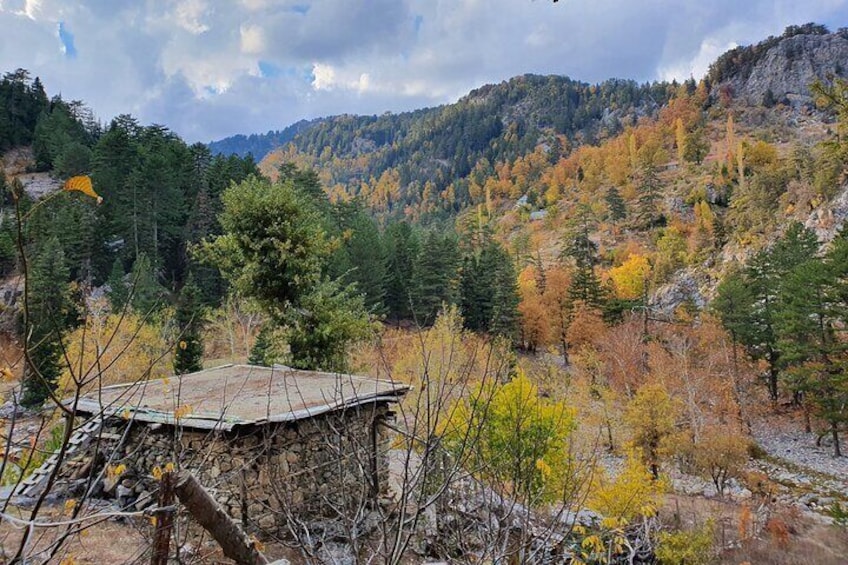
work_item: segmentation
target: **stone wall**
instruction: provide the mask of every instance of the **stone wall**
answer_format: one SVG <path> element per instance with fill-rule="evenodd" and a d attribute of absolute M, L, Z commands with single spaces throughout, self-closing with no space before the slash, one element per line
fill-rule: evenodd
<path fill-rule="evenodd" d="M 178 463 L 180 468 L 190 471 L 231 515 L 256 530 L 273 534 L 282 533 L 291 520 L 318 520 L 355 512 L 375 503 L 386 492 L 388 467 L 386 453 L 390 445 L 390 433 L 384 423 L 393 416 L 386 402 L 352 408 L 335 413 L 295 422 L 238 428 L 230 432 L 212 432 L 116 419 L 112 419 L 62 466 L 60 486 L 68 496 L 80 496 L 88 485 L 94 485 L 92 496 L 116 500 L 123 507 L 145 508 L 155 502 L 157 486 L 155 475 L 169 463 Z M 89 482 L 92 472 L 101 479 Z"/>

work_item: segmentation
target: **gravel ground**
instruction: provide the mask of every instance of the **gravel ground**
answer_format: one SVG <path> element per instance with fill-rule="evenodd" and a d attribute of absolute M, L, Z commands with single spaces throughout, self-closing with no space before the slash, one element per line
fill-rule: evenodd
<path fill-rule="evenodd" d="M 815 446 L 817 434 L 813 433 L 804 433 L 801 424 L 782 425 L 772 419 L 756 424 L 753 430 L 754 438 L 763 449 L 772 456 L 785 460 L 795 465 L 831 476 L 835 479 L 841 479 L 848 484 L 848 457 L 833 458 L 829 435 L 820 447 Z M 848 449 L 848 445 L 843 445 L 843 453 Z M 844 443 L 847 438 L 841 438 Z"/>
<path fill-rule="evenodd" d="M 833 458 L 830 442 L 823 442 L 821 446 L 815 446 L 817 433 L 803 433 L 803 425 L 799 422 L 787 422 L 773 417 L 753 425 L 753 435 L 760 447 L 776 460 L 772 462 L 762 461 L 757 465 L 773 479 L 785 484 L 792 484 L 804 490 L 826 494 L 839 493 L 848 499 L 848 457 Z"/>

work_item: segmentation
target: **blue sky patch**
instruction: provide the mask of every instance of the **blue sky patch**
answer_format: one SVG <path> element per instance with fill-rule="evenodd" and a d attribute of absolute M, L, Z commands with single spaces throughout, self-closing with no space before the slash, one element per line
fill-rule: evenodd
<path fill-rule="evenodd" d="M 262 78 L 276 78 L 282 74 L 280 67 L 270 62 L 263 60 L 259 60 L 258 65 Z"/>
<path fill-rule="evenodd" d="M 61 44 L 61 50 L 66 57 L 72 59 L 76 58 L 77 54 L 77 51 L 74 44 L 74 36 L 67 28 L 64 21 L 59 21 L 58 26 L 58 34 Z"/>

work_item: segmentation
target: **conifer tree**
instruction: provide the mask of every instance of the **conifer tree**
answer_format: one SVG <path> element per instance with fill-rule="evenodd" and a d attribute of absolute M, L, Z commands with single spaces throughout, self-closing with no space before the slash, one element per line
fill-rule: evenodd
<path fill-rule="evenodd" d="M 663 218 L 660 207 L 662 186 L 658 176 L 656 166 L 651 163 L 645 163 L 640 168 L 637 182 L 638 186 L 638 194 L 636 212 L 636 217 L 637 225 L 642 228 L 649 228 L 663 223 Z"/>
<path fill-rule="evenodd" d="M 199 298 L 199 290 L 194 282 L 193 277 L 190 275 L 179 295 L 175 315 L 175 321 L 178 331 L 178 335 L 173 362 L 175 374 L 183 374 L 202 370 L 203 345 L 202 338 L 203 313 Z"/>
<path fill-rule="evenodd" d="M 620 221 L 626 219 L 627 211 L 625 203 L 619 191 L 616 187 L 612 186 L 606 191 L 605 198 L 608 208 L 609 218 L 614 222 Z"/>
<path fill-rule="evenodd" d="M 381 235 L 375 221 L 358 205 L 342 203 L 335 206 L 333 210 L 337 230 L 340 234 L 341 243 L 330 259 L 329 276 L 335 278 L 357 285 L 355 290 L 363 295 L 366 307 L 375 314 L 381 314 L 385 312 L 384 298 L 387 275 L 387 259 Z"/>
<path fill-rule="evenodd" d="M 494 335 L 501 336 L 515 344 L 518 335 L 519 321 L 519 313 L 518 308 L 520 299 L 515 270 L 512 260 L 506 252 L 502 250 L 501 260 L 495 272 L 492 313 L 489 324 L 489 331 Z"/>
<path fill-rule="evenodd" d="M 132 306 L 139 314 L 144 315 L 159 309 L 164 303 L 164 289 L 159 285 L 154 267 L 147 255 L 142 253 L 136 260 L 131 271 L 130 282 L 130 301 Z"/>
<path fill-rule="evenodd" d="M 774 319 L 778 345 L 781 352 L 781 363 L 789 377 L 793 389 L 804 397 L 803 401 L 811 402 L 820 418 L 828 424 L 833 442 L 834 457 L 841 456 L 839 429 L 848 421 L 848 378 L 846 372 L 848 361 L 845 356 L 845 346 L 838 335 L 848 319 L 848 308 L 845 303 L 848 268 L 848 240 L 840 234 L 824 258 L 813 256 L 797 264 L 782 277 Z"/>
<path fill-rule="evenodd" d="M 251 365 L 264 366 L 269 367 L 281 361 L 280 348 L 278 344 L 278 332 L 276 327 L 271 321 L 263 324 L 249 353 L 248 362 Z"/>
<path fill-rule="evenodd" d="M 369 318 L 360 295 L 349 285 L 326 276 L 327 262 L 332 247 L 326 236 L 324 217 L 309 203 L 290 178 L 274 184 L 264 179 L 251 177 L 227 189 L 223 194 L 224 208 L 220 218 L 224 234 L 204 244 L 199 252 L 200 258 L 216 265 L 244 296 L 255 298 L 276 325 L 286 327 L 292 365 L 298 368 L 340 371 L 346 368 L 346 349 L 350 344 L 367 336 L 371 328 Z"/>
<path fill-rule="evenodd" d="M 417 234 L 407 222 L 402 221 L 392 223 L 386 228 L 384 237 L 386 246 L 387 260 L 387 274 L 385 282 L 385 302 L 389 316 L 396 319 L 409 319 L 412 315 L 412 305 L 414 282 L 414 269 L 420 246 Z"/>
<path fill-rule="evenodd" d="M 741 274 L 729 276 L 719 288 L 715 306 L 727 330 L 744 346 L 753 359 L 765 361 L 768 367 L 767 380 L 770 399 L 775 403 L 778 398 L 778 382 L 783 363 L 780 338 L 776 325 L 776 317 L 781 308 L 781 297 L 787 295 L 782 289 L 787 280 L 787 276 L 797 267 L 815 255 L 818 247 L 815 235 L 798 222 L 790 225 L 781 239 L 772 246 L 756 254 Z"/>
<path fill-rule="evenodd" d="M 36 252 L 31 264 L 27 286 L 28 296 L 28 316 L 25 326 L 29 333 L 25 337 L 31 363 L 27 363 L 25 367 L 22 403 L 26 406 L 38 406 L 47 398 L 50 391 L 55 390 L 56 382 L 62 371 L 62 354 L 61 339 L 71 320 L 72 312 L 68 289 L 69 276 L 61 246 L 56 237 L 51 237 Z"/>
<path fill-rule="evenodd" d="M 114 262 L 109 276 L 106 283 L 109 287 L 108 297 L 113 312 L 121 312 L 129 299 L 130 290 L 127 284 L 125 271 L 121 259 L 117 258 Z"/>
<path fill-rule="evenodd" d="M 419 324 L 428 325 L 433 322 L 443 304 L 454 304 L 457 299 L 457 287 L 460 259 L 456 238 L 451 234 L 441 234 L 434 230 L 430 230 L 426 234 L 422 242 L 415 265 L 414 310 L 413 314 Z"/>
<path fill-rule="evenodd" d="M 581 301 L 588 305 L 599 308 L 605 304 L 605 293 L 594 267 L 599 263 L 598 250 L 597 244 L 590 237 L 590 228 L 588 212 L 584 209 L 579 219 L 579 224 L 573 228 L 567 235 L 562 257 L 571 259 L 575 266 L 569 291 L 569 295 L 572 301 Z"/>

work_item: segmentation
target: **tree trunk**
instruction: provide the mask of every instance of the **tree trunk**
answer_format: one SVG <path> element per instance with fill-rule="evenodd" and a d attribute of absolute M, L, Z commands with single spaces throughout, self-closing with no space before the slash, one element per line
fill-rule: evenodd
<path fill-rule="evenodd" d="M 182 471 L 179 475 L 174 489 L 178 498 L 199 524 L 206 529 L 219 544 L 225 555 L 240 565 L 266 565 L 268 561 L 261 552 L 256 549 L 253 543 L 240 528 L 197 481 L 192 475 Z"/>
<path fill-rule="evenodd" d="M 831 432 L 833 441 L 834 453 L 834 457 L 841 457 L 841 451 L 838 432 L 838 427 L 836 422 L 832 421 L 831 424 Z"/>
<path fill-rule="evenodd" d="M 170 550 L 170 540 L 173 527 L 174 479 L 173 473 L 167 472 L 162 475 L 160 483 L 159 490 L 158 510 L 155 514 L 156 526 L 153 543 L 151 565 L 168 565 Z"/>
<path fill-rule="evenodd" d="M 768 377 L 768 386 L 770 399 L 774 406 L 776 405 L 778 398 L 778 373 L 777 368 L 773 366 L 769 368 Z"/>

